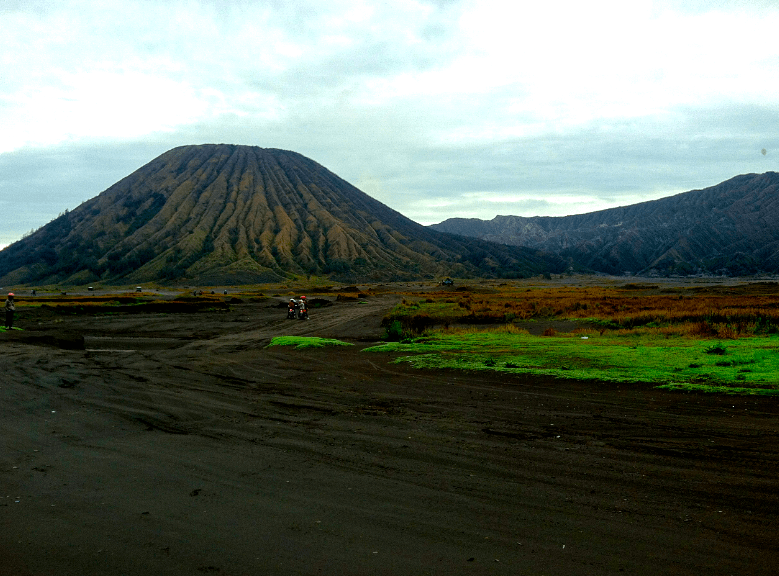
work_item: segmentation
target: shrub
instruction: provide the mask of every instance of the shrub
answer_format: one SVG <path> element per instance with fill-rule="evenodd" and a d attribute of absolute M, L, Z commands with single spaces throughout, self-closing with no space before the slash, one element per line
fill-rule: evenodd
<path fill-rule="evenodd" d="M 705 353 L 715 355 L 722 355 L 726 354 L 727 350 L 723 345 L 719 344 L 715 344 L 705 348 Z"/>
<path fill-rule="evenodd" d="M 402 325 L 400 321 L 396 320 L 389 324 L 389 325 L 386 329 L 385 340 L 392 342 L 398 342 L 404 338 L 404 333 Z"/>

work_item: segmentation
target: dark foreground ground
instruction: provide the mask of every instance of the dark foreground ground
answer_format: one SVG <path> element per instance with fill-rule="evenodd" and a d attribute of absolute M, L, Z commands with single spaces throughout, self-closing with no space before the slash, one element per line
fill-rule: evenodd
<path fill-rule="evenodd" d="M 775 399 L 711 396 L 661 392 L 644 385 L 620 386 L 454 372 L 421 372 L 391 363 L 393 357 L 360 351 L 380 336 L 379 322 L 392 297 L 337 304 L 313 313 L 310 322 L 286 321 L 274 302 L 234 305 L 229 312 L 67 317 L 18 315 L 24 331 L 0 335 L 0 575 L 153 575 L 440 574 L 605 575 L 612 574 L 767 575 L 779 572 L 779 410 Z M 311 351 L 266 346 L 272 335 L 301 334 L 343 338 L 355 346 Z"/>

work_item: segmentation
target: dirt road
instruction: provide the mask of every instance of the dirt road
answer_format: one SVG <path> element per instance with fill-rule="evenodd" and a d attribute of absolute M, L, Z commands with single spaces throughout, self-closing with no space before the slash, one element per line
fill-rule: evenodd
<path fill-rule="evenodd" d="M 392 356 L 361 351 L 381 336 L 379 320 L 394 298 L 386 296 L 314 310 L 310 322 L 286 320 L 274 301 L 230 306 L 231 310 L 176 314 L 29 317 L 25 332 L 1 335 L 0 427 L 0 575 L 84 575 L 503 574 L 596 575 L 619 574 L 776 574 L 779 557 L 779 411 L 776 400 L 667 393 L 643 385 L 621 386 L 455 372 L 423 372 L 392 363 Z M 266 347 L 272 336 L 300 334 L 342 338 L 355 346 L 313 350 Z"/>

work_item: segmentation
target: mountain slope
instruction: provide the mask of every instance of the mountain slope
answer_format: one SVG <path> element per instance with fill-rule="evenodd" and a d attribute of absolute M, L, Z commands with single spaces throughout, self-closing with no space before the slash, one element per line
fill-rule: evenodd
<path fill-rule="evenodd" d="M 490 221 L 471 219 L 451 219 L 430 227 L 437 230 L 513 245 L 520 245 L 556 253 L 591 269 L 612 274 L 632 273 L 687 274 L 699 272 L 734 275 L 743 275 L 761 272 L 779 273 L 779 173 L 740 175 L 713 187 L 687 192 L 659 200 L 585 214 L 565 217 L 538 217 L 498 216 Z"/>
<path fill-rule="evenodd" d="M 245 283 L 281 280 L 291 274 L 323 274 L 347 278 L 393 279 L 435 274 L 523 276 L 564 269 L 562 260 L 526 249 L 493 244 L 470 238 L 459 238 L 425 228 L 380 203 L 310 159 L 290 151 L 221 144 L 179 147 L 167 152 L 88 201 L 0 252 L 0 283 L 4 284 L 171 281 L 185 281 L 196 284 Z"/>

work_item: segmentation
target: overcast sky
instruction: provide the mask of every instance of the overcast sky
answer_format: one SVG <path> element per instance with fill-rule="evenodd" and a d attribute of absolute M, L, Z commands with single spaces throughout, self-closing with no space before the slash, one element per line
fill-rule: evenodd
<path fill-rule="evenodd" d="M 0 246 L 7 245 L 98 193 L 170 148 L 184 144 L 231 143 L 292 150 L 308 156 L 387 205 L 425 225 L 453 217 L 565 215 L 630 204 L 716 184 L 738 174 L 779 170 L 779 5 L 776 1 L 617 1 L 399 0 L 395 1 L 211 0 L 0 0 Z"/>

